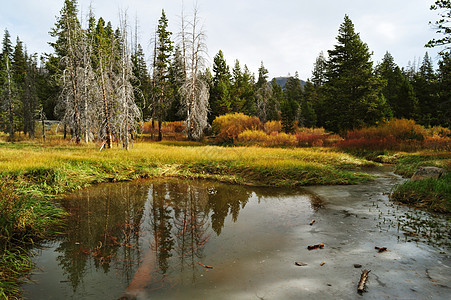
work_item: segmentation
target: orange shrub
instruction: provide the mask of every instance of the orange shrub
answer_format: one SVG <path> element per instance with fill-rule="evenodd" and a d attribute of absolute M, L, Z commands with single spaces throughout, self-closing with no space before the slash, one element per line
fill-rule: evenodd
<path fill-rule="evenodd" d="M 451 138 L 447 136 L 451 133 L 449 129 L 441 127 L 426 129 L 422 126 L 417 124 L 412 120 L 400 119 L 394 119 L 382 125 L 352 131 L 347 134 L 346 139 L 335 144 L 339 148 L 355 148 L 373 150 L 387 150 L 414 151 L 422 149 L 426 149 L 442 151 L 448 151 L 451 147 Z"/>
<path fill-rule="evenodd" d="M 180 133 L 184 131 L 186 127 L 185 122 L 183 121 L 176 121 L 174 122 L 163 122 L 162 125 L 162 132 L 163 134 L 172 133 Z M 143 122 L 142 126 L 143 130 L 143 133 L 148 134 L 152 133 L 153 130 L 154 133 L 158 132 L 158 121 L 154 120 L 154 129 L 152 130 L 152 121 Z"/>
<path fill-rule="evenodd" d="M 426 129 L 427 133 L 428 136 L 436 138 L 438 137 L 447 138 L 451 138 L 451 129 L 442 127 L 440 126 L 436 126 Z"/>
<path fill-rule="evenodd" d="M 369 139 L 378 138 L 382 139 L 390 137 L 394 137 L 397 141 L 408 140 L 424 140 L 424 136 L 426 135 L 426 130 L 420 125 L 416 124 L 414 120 L 400 119 L 393 119 L 388 122 L 377 126 L 369 127 L 351 131 L 346 135 L 346 139 L 357 139 L 364 138 Z"/>
<path fill-rule="evenodd" d="M 238 135 L 237 141 L 241 144 L 248 145 L 261 145 L 263 146 L 267 141 L 269 137 L 266 133 L 260 130 L 246 130 L 244 131 Z"/>
<path fill-rule="evenodd" d="M 427 138 L 426 138 L 423 144 L 423 148 L 426 149 L 438 151 L 451 151 L 451 138 L 448 137 L 444 138 L 438 137 L 429 137 Z"/>
<path fill-rule="evenodd" d="M 218 142 L 234 142 L 238 135 L 246 130 L 258 130 L 262 128 L 262 125 L 258 117 L 253 117 L 245 115 L 242 113 L 237 113 L 233 114 L 228 114 L 216 117 L 212 124 L 212 128 Z"/>
<path fill-rule="evenodd" d="M 271 134 L 273 132 L 281 132 L 282 130 L 282 128 L 281 121 L 269 121 L 264 124 L 264 130 L 267 134 Z"/>
<path fill-rule="evenodd" d="M 327 134 L 326 130 L 322 127 L 318 128 L 310 128 L 304 127 L 300 127 L 296 129 L 296 133 L 301 133 L 317 135 L 323 135 Z"/>
<path fill-rule="evenodd" d="M 294 147 L 297 145 L 297 141 L 295 136 L 290 134 L 288 134 L 281 132 L 283 133 L 272 134 L 270 135 L 268 140 L 265 145 L 266 146 L 274 147 L 281 146 L 290 147 Z"/>
<path fill-rule="evenodd" d="M 247 145 L 257 145 L 267 147 L 279 147 L 277 146 L 293 147 L 297 145 L 297 141 L 295 136 L 290 134 L 273 132 L 269 135 L 264 132 L 260 130 L 247 130 L 238 135 L 237 139 L 240 144 Z"/>

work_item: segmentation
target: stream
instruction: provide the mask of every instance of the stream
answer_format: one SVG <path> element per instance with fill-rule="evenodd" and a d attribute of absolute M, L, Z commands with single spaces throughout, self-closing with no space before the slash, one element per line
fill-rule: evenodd
<path fill-rule="evenodd" d="M 363 269 L 371 270 L 364 295 L 366 299 L 449 299 L 451 285 L 450 218 L 394 204 L 388 200 L 388 194 L 394 185 L 403 182 L 402 178 L 392 173 L 387 166 L 368 171 L 375 176 L 375 180 L 363 184 L 348 186 L 317 186 L 289 189 L 246 187 L 212 182 L 169 179 L 138 180 L 133 182 L 100 184 L 67 196 L 63 204 L 70 214 L 67 219 L 67 232 L 55 239 L 47 241 L 34 250 L 36 267 L 30 281 L 23 285 L 23 298 L 28 299 L 308 299 L 362 299 L 356 289 Z M 322 249 L 308 250 L 308 245 L 325 244 Z M 380 253 L 374 247 L 384 247 L 388 250 Z"/>

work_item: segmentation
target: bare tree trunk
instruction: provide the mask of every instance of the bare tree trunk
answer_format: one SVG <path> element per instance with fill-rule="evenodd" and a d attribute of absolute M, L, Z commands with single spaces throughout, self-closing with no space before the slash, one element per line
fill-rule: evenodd
<path fill-rule="evenodd" d="M 45 131 L 44 114 L 44 111 L 42 107 L 40 115 L 41 118 L 42 132 L 43 143 L 45 143 L 46 138 Z M 66 135 L 66 125 L 64 125 L 64 135 Z M 66 138 L 66 136 L 63 137 Z"/>
<path fill-rule="evenodd" d="M 69 53 L 69 60 L 71 69 L 70 72 L 73 94 L 74 114 L 74 120 L 75 128 L 73 128 L 74 133 L 76 138 L 76 143 L 79 144 L 80 142 L 80 133 L 81 135 L 80 126 L 79 104 L 78 93 L 77 70 L 76 58 L 74 46 L 79 46 L 72 44 L 76 41 L 72 41 L 72 37 L 71 30 L 69 29 L 68 39 Z M 68 23 L 68 29 L 70 27 Z"/>
<path fill-rule="evenodd" d="M 109 109 L 108 105 L 108 101 L 106 92 L 104 74 L 103 70 L 103 66 L 102 51 L 100 51 L 100 68 L 101 76 L 102 92 L 104 105 L 103 106 L 105 116 L 106 128 L 106 147 L 108 148 L 112 148 L 112 140 L 111 127 Z"/>

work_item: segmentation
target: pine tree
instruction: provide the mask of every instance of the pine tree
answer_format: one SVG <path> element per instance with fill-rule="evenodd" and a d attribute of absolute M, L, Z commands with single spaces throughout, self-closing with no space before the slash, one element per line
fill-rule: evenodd
<path fill-rule="evenodd" d="M 284 100 L 282 87 L 278 84 L 275 78 L 273 78 L 270 85 L 271 85 L 271 95 L 268 101 L 267 110 L 267 120 L 270 121 L 277 120 L 281 120 L 281 104 L 282 104 Z"/>
<path fill-rule="evenodd" d="M 0 77 L 1 104 L 3 113 L 2 116 L 2 121 L 4 129 L 9 135 L 9 140 L 13 142 L 15 131 L 16 131 L 15 120 L 17 117 L 18 104 L 16 86 L 14 80 L 14 76 L 12 68 L 13 49 L 11 43 L 9 31 L 5 29 L 2 45 Z"/>
<path fill-rule="evenodd" d="M 438 106 L 437 78 L 433 68 L 433 64 L 427 52 L 424 57 L 421 65 L 418 72 L 414 76 L 413 81 L 413 85 L 415 93 L 418 99 L 419 115 L 417 119 L 418 123 L 419 123 L 425 126 L 433 126 L 439 124 L 438 115 L 437 116 Z"/>
<path fill-rule="evenodd" d="M 299 105 L 301 101 L 302 95 L 302 88 L 301 83 L 296 72 L 295 77 L 289 77 L 284 87 L 283 93 L 284 97 L 283 101 L 281 105 L 281 111 L 282 129 L 287 133 L 293 133 L 295 124 L 294 123 L 298 116 L 299 112 Z"/>
<path fill-rule="evenodd" d="M 313 71 L 312 72 L 312 78 L 311 80 L 315 87 L 319 87 L 323 85 L 324 84 L 326 80 L 327 62 L 326 58 L 324 57 L 324 53 L 321 51 L 315 62 Z"/>
<path fill-rule="evenodd" d="M 325 125 L 326 129 L 336 132 L 342 132 L 367 125 L 373 125 L 385 117 L 386 104 L 380 93 L 384 83 L 373 74 L 372 63 L 370 59 L 371 55 L 367 45 L 361 41 L 359 34 L 355 32 L 354 25 L 348 16 L 346 15 L 343 22 L 340 26 L 337 38 L 338 43 L 333 50 L 328 51 L 329 57 L 327 64 L 327 68 L 325 88 Z"/>
<path fill-rule="evenodd" d="M 152 85 L 151 87 L 151 80 L 145 59 L 144 53 L 141 45 L 137 44 L 135 51 L 132 55 L 133 71 L 134 79 L 132 83 L 134 87 L 136 103 L 143 113 L 143 119 L 146 120 L 150 118 L 150 112 L 147 105 L 150 101 Z"/>
<path fill-rule="evenodd" d="M 382 92 L 387 101 L 387 102 L 391 109 L 394 118 L 399 118 L 413 119 L 416 117 L 417 107 L 417 100 L 414 93 L 413 88 L 410 83 L 404 75 L 399 67 L 395 64 L 393 56 L 387 52 L 382 61 L 376 68 L 376 73 L 386 84 L 382 90 Z"/>
<path fill-rule="evenodd" d="M 156 60 L 156 86 L 157 102 L 155 110 L 158 120 L 158 140 L 161 141 L 162 139 L 161 126 L 166 114 L 170 97 L 171 99 L 171 92 L 169 78 L 169 73 L 170 59 L 172 54 L 173 48 L 172 42 L 170 38 L 172 33 L 168 31 L 168 20 L 166 17 L 164 10 L 162 10 L 162 15 L 158 22 L 157 37 Z"/>
<path fill-rule="evenodd" d="M 439 13 L 440 18 L 434 24 L 436 29 L 438 30 L 435 32 L 443 35 L 443 37 L 439 39 L 433 39 L 429 41 L 426 45 L 426 47 L 446 46 L 440 53 L 443 55 L 450 52 L 451 46 L 450 48 L 451 42 L 451 29 L 450 25 L 451 21 L 451 0 L 436 0 L 434 4 L 429 8 L 432 10 L 444 10 Z"/>
<path fill-rule="evenodd" d="M 451 53 L 446 53 L 442 55 L 442 59 L 439 61 L 438 80 L 439 99 L 438 108 L 438 112 L 439 124 L 444 127 L 451 127 Z"/>
<path fill-rule="evenodd" d="M 179 47 L 176 47 L 171 64 L 169 68 L 169 79 L 171 87 L 172 93 L 172 98 L 169 105 L 167 115 L 167 121 L 179 121 L 183 120 L 184 115 L 182 114 L 183 108 L 182 102 L 183 100 L 180 91 L 183 85 L 185 78 L 184 66 L 182 54 Z"/>
<path fill-rule="evenodd" d="M 255 85 L 256 110 L 256 113 L 260 120 L 264 123 L 266 122 L 268 118 L 269 100 L 272 96 L 272 92 L 271 85 L 267 81 L 268 75 L 268 70 L 264 66 L 262 61 L 261 65 L 258 71 L 258 79 Z"/>
<path fill-rule="evenodd" d="M 316 112 L 314 108 L 318 101 L 317 87 L 315 87 L 313 83 L 308 79 L 304 87 L 301 101 L 299 122 L 302 126 L 311 128 L 316 126 L 317 122 L 317 116 Z"/>
<path fill-rule="evenodd" d="M 223 52 L 220 49 L 219 52 L 215 55 L 213 63 L 213 70 L 214 74 L 213 79 L 213 85 L 210 94 L 210 107 L 209 122 L 211 123 L 217 116 L 226 114 L 231 112 L 231 97 L 230 93 L 231 85 L 231 75 L 227 64 L 224 58 Z"/>

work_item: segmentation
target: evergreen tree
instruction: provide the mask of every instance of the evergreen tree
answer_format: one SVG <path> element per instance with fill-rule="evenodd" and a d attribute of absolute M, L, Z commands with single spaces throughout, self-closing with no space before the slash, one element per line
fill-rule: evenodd
<path fill-rule="evenodd" d="M 239 62 L 240 61 L 236 60 L 235 65 L 232 72 L 233 76 L 232 78 L 231 95 L 231 108 L 232 112 L 241 112 L 247 115 L 255 115 L 256 111 L 255 99 L 254 88 L 255 83 L 254 80 L 254 76 L 250 72 L 246 65 L 245 65 L 243 73 Z"/>
<path fill-rule="evenodd" d="M 281 104 L 281 111 L 282 127 L 285 133 L 290 133 L 294 132 L 295 127 L 294 123 L 298 116 L 299 110 L 299 105 L 301 101 L 302 93 L 302 88 L 301 83 L 296 72 L 296 76 L 288 78 L 283 91 L 284 98 Z"/>
<path fill-rule="evenodd" d="M 414 76 L 413 81 L 413 85 L 415 93 L 418 98 L 419 111 L 419 115 L 417 121 L 422 125 L 427 126 L 431 126 L 438 125 L 439 123 L 437 111 L 438 111 L 438 104 L 437 81 L 436 75 L 434 71 L 432 61 L 427 52 L 424 57 L 421 65 L 418 72 Z"/>
<path fill-rule="evenodd" d="M 146 120 L 150 118 L 150 113 L 148 104 L 151 96 L 151 88 L 152 90 L 151 79 L 148 70 L 142 46 L 138 44 L 132 56 L 133 72 L 134 78 L 132 82 L 133 86 L 134 86 L 136 103 L 142 112 L 143 114 L 143 119 Z"/>
<path fill-rule="evenodd" d="M 12 82 L 14 83 L 16 90 L 17 103 L 16 107 L 15 120 L 15 127 L 20 130 L 22 130 L 26 134 L 28 133 L 28 129 L 25 125 L 25 115 L 28 115 L 26 111 L 26 107 L 24 101 L 25 77 L 27 73 L 27 55 L 24 51 L 23 44 L 17 36 L 16 43 L 13 54 L 13 59 L 11 63 L 12 75 Z"/>
<path fill-rule="evenodd" d="M 209 122 L 211 123 L 217 116 L 226 114 L 232 112 L 230 91 L 231 87 L 231 75 L 227 64 L 224 58 L 223 53 L 220 49 L 219 52 L 215 55 L 213 63 L 213 70 L 214 74 L 213 78 L 212 87 L 210 93 L 210 107 Z"/>
<path fill-rule="evenodd" d="M 256 113 L 260 120 L 264 123 L 267 121 L 268 115 L 268 108 L 269 100 L 271 97 L 272 92 L 271 85 L 267 81 L 268 74 L 268 70 L 264 66 L 262 61 L 261 65 L 258 71 L 258 79 L 255 85 L 255 90 L 254 94 L 256 99 Z"/>
<path fill-rule="evenodd" d="M 38 71 L 36 55 L 37 54 L 26 57 L 26 71 L 21 99 L 22 99 L 23 112 L 24 134 L 28 133 L 29 137 L 34 138 L 35 136 L 35 120 L 39 115 L 42 108 L 40 101 L 38 97 Z"/>
<path fill-rule="evenodd" d="M 428 47 L 445 46 L 444 50 L 440 52 L 443 55 L 450 52 L 451 46 L 450 48 L 451 40 L 451 29 L 450 25 L 451 21 L 451 0 L 436 0 L 434 4 L 429 8 L 432 10 L 443 10 L 439 14 L 440 18 L 434 23 L 437 30 L 436 33 L 442 34 L 444 36 L 439 39 L 433 39 L 429 41 L 425 46 Z"/>
<path fill-rule="evenodd" d="M 299 122 L 302 126 L 311 128 L 316 126 L 317 122 L 317 115 L 315 111 L 315 107 L 318 101 L 317 87 L 315 87 L 313 83 L 308 79 L 305 86 L 304 86 L 301 103 L 300 108 L 300 113 Z"/>
<path fill-rule="evenodd" d="M 439 121 L 438 123 L 442 126 L 450 128 L 451 124 L 451 53 L 444 53 L 439 63 L 438 78 L 439 93 L 438 114 Z"/>
<path fill-rule="evenodd" d="M 333 50 L 328 50 L 329 56 L 327 67 L 325 90 L 326 95 L 324 104 L 326 118 L 325 125 L 326 129 L 336 132 L 342 132 L 367 125 L 372 125 L 386 117 L 386 104 L 381 96 L 381 90 L 384 83 L 373 74 L 372 63 L 370 59 L 371 55 L 367 45 L 361 41 L 359 34 L 355 32 L 354 25 L 348 16 L 346 15 L 343 22 L 340 26 L 337 39 L 338 43 Z"/>
<path fill-rule="evenodd" d="M 264 66 L 263 62 L 262 60 L 260 68 L 258 70 L 258 79 L 256 84 L 256 88 L 258 89 L 262 87 L 267 84 L 268 72 L 268 71 Z"/>
<path fill-rule="evenodd" d="M 324 84 L 326 80 L 327 62 L 326 58 L 324 57 L 324 53 L 321 51 L 314 64 L 314 68 L 312 72 L 312 82 L 315 87 L 319 87 L 323 85 Z"/>
<path fill-rule="evenodd" d="M 13 49 L 11 43 L 9 31 L 5 29 L 2 45 L 0 79 L 1 104 L 2 108 L 1 112 L 2 122 L 4 130 L 9 134 L 9 140 L 13 141 L 16 128 L 19 104 L 17 94 L 16 85 L 14 81 L 14 74 L 12 68 Z"/>
<path fill-rule="evenodd" d="M 184 82 L 185 76 L 183 59 L 182 54 L 179 47 L 176 47 L 170 67 L 169 72 L 170 76 L 169 79 L 171 86 L 172 94 L 172 98 L 169 105 L 168 109 L 167 118 L 168 121 L 179 121 L 183 120 L 184 115 L 182 113 L 183 109 L 182 104 L 182 96 L 180 90 Z"/>
<path fill-rule="evenodd" d="M 157 37 L 156 60 L 156 86 L 157 102 L 155 110 L 158 120 L 158 140 L 161 141 L 162 139 L 161 126 L 166 114 L 171 96 L 171 92 L 169 78 L 169 73 L 170 59 L 172 54 L 173 48 L 172 42 L 170 38 L 172 33 L 168 31 L 168 20 L 166 17 L 164 10 L 162 10 L 162 14 L 158 22 Z"/>
<path fill-rule="evenodd" d="M 284 100 L 282 87 L 278 84 L 275 78 L 273 78 L 270 85 L 271 87 L 271 95 L 268 101 L 267 110 L 267 120 L 270 121 L 277 120 L 281 120 L 281 105 Z"/>
<path fill-rule="evenodd" d="M 413 88 L 410 83 L 404 75 L 399 67 L 395 64 L 393 56 L 387 52 L 382 61 L 376 68 L 376 73 L 386 84 L 382 90 L 382 92 L 387 101 L 387 102 L 391 109 L 394 118 L 399 118 L 413 119 L 416 117 L 417 107 L 417 100 L 414 93 Z"/>

